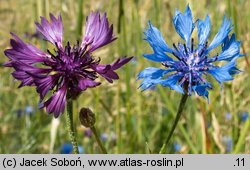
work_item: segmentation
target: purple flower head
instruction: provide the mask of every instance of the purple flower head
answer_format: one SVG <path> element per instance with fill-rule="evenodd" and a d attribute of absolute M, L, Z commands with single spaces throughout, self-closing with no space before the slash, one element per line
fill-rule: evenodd
<path fill-rule="evenodd" d="M 165 67 L 164 69 L 152 67 L 147 68 L 138 74 L 138 79 L 144 79 L 139 87 L 143 90 L 152 89 L 158 84 L 168 87 L 181 93 L 186 93 L 190 95 L 194 92 L 201 96 L 208 98 L 208 90 L 213 88 L 206 78 L 210 75 L 216 79 L 220 84 L 226 81 L 233 80 L 233 75 L 240 72 L 236 67 L 236 59 L 241 56 L 243 56 L 240 52 L 240 41 L 236 40 L 235 34 L 229 35 L 229 34 L 232 29 L 231 21 L 224 17 L 222 24 L 218 32 L 209 45 L 208 40 L 211 28 L 210 17 L 206 16 L 205 20 L 198 19 L 197 22 L 193 22 L 193 19 L 191 10 L 188 5 L 184 13 L 176 10 L 176 14 L 173 19 L 173 23 L 176 31 L 184 41 L 184 43 L 173 44 L 172 48 L 166 43 L 160 31 L 149 22 L 149 27 L 145 32 L 145 40 L 149 43 L 153 50 L 153 54 L 144 54 L 144 57 L 151 61 L 160 62 Z M 197 26 L 198 37 L 197 46 L 195 43 L 194 38 L 192 38 L 193 29 Z M 219 46 L 221 44 L 221 52 L 217 54 L 213 54 L 213 49 Z M 220 61 L 226 61 L 227 63 L 221 66 L 217 64 Z"/>
<path fill-rule="evenodd" d="M 228 112 L 225 114 L 226 120 L 231 120 L 232 118 L 232 114 Z"/>
<path fill-rule="evenodd" d="M 107 141 L 109 136 L 108 135 L 107 133 L 103 133 L 102 135 L 101 133 L 101 139 L 104 143 L 105 142 Z"/>
<path fill-rule="evenodd" d="M 88 88 L 92 88 L 100 85 L 101 83 L 96 81 L 99 75 L 103 77 L 110 83 L 119 78 L 115 70 L 116 70 L 131 60 L 132 57 L 128 58 L 124 57 L 117 60 L 111 64 L 100 64 L 100 58 L 95 58 L 92 53 L 94 51 L 99 48 L 108 44 L 116 39 L 113 34 L 113 27 L 109 25 L 108 21 L 105 14 L 101 17 L 97 11 L 96 15 L 92 12 L 86 20 L 86 28 L 81 45 L 79 41 L 73 46 L 68 42 L 64 48 L 63 43 L 63 27 L 61 15 L 57 18 L 50 13 L 50 22 L 42 16 L 41 19 L 41 24 L 37 23 L 36 24 L 37 31 L 43 35 L 45 39 L 54 45 L 54 51 L 49 50 L 45 53 L 31 44 L 25 43 L 17 36 L 11 32 L 13 39 L 10 40 L 11 49 L 5 50 L 5 54 L 10 60 L 4 64 L 8 67 L 13 67 L 15 71 L 12 74 L 14 78 L 21 81 L 19 87 L 26 86 L 36 86 L 37 91 L 40 95 L 41 102 L 40 107 L 46 107 L 46 111 L 49 113 L 53 113 L 56 118 L 64 111 L 66 103 L 68 99 L 76 99 L 80 93 Z M 53 92 L 53 95 L 48 97 L 49 90 Z"/>
<path fill-rule="evenodd" d="M 86 131 L 84 133 L 85 136 L 90 138 L 92 136 L 92 132 L 90 128 L 86 129 Z"/>

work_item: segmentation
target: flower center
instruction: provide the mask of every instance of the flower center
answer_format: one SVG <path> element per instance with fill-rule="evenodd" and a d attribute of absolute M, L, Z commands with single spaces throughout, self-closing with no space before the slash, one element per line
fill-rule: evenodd
<path fill-rule="evenodd" d="M 212 66 L 211 62 L 215 61 L 207 58 L 209 57 L 206 55 L 207 43 L 208 45 L 207 41 L 203 46 L 199 46 L 198 48 L 194 49 L 194 41 L 192 38 L 191 44 L 192 45 L 188 47 L 184 44 L 179 43 L 177 47 L 174 43 L 173 45 L 174 49 L 172 53 L 177 59 L 178 60 L 163 62 L 162 64 L 167 67 L 176 70 L 176 74 L 180 75 L 181 77 L 178 84 L 180 85 L 184 84 L 184 86 L 188 86 L 188 94 L 191 94 L 192 89 L 191 88 L 193 85 L 206 83 L 206 80 L 202 77 L 205 72 L 206 71 Z"/>
<path fill-rule="evenodd" d="M 68 42 L 64 49 L 65 50 L 63 50 L 56 45 L 57 49 L 55 50 L 56 54 L 55 55 L 48 50 L 47 50 L 50 55 L 51 55 L 51 59 L 50 66 L 59 74 L 70 80 L 76 79 L 77 77 L 81 77 L 88 78 L 92 80 L 96 80 L 97 76 L 96 72 L 91 69 L 91 65 L 100 63 L 98 59 L 98 61 L 94 60 L 92 56 L 87 52 L 85 47 L 84 49 L 79 46 L 79 42 L 76 42 L 78 43 L 72 47 L 74 48 L 71 47 L 69 42 Z"/>
<path fill-rule="evenodd" d="M 196 49 L 194 49 L 194 41 L 192 37 L 191 46 L 187 48 L 186 44 L 183 44 L 179 43 L 177 47 L 174 43 L 173 45 L 174 49 L 175 50 L 171 53 L 179 60 L 174 62 L 176 63 L 171 65 L 177 70 L 185 73 L 192 73 L 195 71 L 206 71 L 210 62 L 208 59 L 208 58 L 205 53 L 205 52 L 207 48 L 207 42 L 202 46 L 200 46 Z M 162 64 L 168 67 L 170 65 L 168 64 L 164 63 Z"/>

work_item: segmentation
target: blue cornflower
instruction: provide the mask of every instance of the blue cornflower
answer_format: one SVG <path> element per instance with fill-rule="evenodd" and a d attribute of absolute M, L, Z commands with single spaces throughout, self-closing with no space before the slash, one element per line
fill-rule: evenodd
<path fill-rule="evenodd" d="M 117 139 L 117 138 L 116 134 L 112 132 L 111 134 L 111 138 L 114 143 Z"/>
<path fill-rule="evenodd" d="M 175 142 L 174 145 L 174 149 L 177 153 L 178 152 L 180 151 L 182 147 L 179 143 Z"/>
<path fill-rule="evenodd" d="M 70 143 L 66 143 L 62 145 L 61 149 L 61 153 L 64 154 L 68 154 L 72 153 L 73 149 L 73 145 Z"/>
<path fill-rule="evenodd" d="M 242 122 L 246 122 L 249 116 L 249 113 L 247 112 L 243 112 L 241 115 L 241 120 Z"/>
<path fill-rule="evenodd" d="M 71 154 L 73 151 L 73 145 L 70 143 L 64 143 L 61 148 L 61 153 L 64 154 Z M 79 154 L 83 154 L 85 151 L 83 146 L 78 146 Z"/>
<path fill-rule="evenodd" d="M 240 52 L 240 41 L 236 40 L 235 34 L 229 35 L 233 27 L 231 24 L 231 20 L 224 17 L 222 24 L 218 32 L 209 45 L 208 38 L 210 34 L 211 26 L 210 18 L 207 14 L 205 20 L 198 19 L 197 21 L 193 22 L 192 13 L 188 4 L 184 14 L 177 10 L 173 19 L 173 23 L 176 31 L 185 42 L 183 43 L 173 44 L 173 48 L 169 47 L 165 41 L 160 31 L 149 22 L 149 26 L 144 33 L 146 37 L 145 40 L 149 43 L 153 50 L 153 54 L 144 54 L 144 57 L 150 60 L 161 63 L 166 68 L 164 69 L 152 67 L 148 67 L 138 74 L 138 79 L 144 79 L 139 87 L 143 90 L 152 89 L 158 84 L 177 91 L 181 93 L 190 95 L 194 92 L 201 96 L 208 98 L 208 90 L 212 88 L 211 84 L 206 79 L 208 75 L 211 75 L 221 84 L 226 81 L 234 80 L 233 79 L 232 75 L 236 74 L 240 72 L 236 65 L 236 59 L 241 56 L 243 56 Z M 192 36 L 192 32 L 197 25 L 198 41 L 197 46 Z M 212 55 L 212 50 L 219 46 L 221 44 L 221 52 L 216 55 Z M 227 63 L 221 66 L 220 66 L 215 63 L 221 61 L 226 61 Z"/>
<path fill-rule="evenodd" d="M 79 154 L 84 154 L 85 150 L 83 146 L 78 146 Z"/>
<path fill-rule="evenodd" d="M 18 118 L 22 118 L 21 117 L 23 113 L 23 110 L 21 109 L 17 109 L 16 112 Z"/>
<path fill-rule="evenodd" d="M 102 134 L 101 135 L 101 139 L 104 143 L 105 142 L 108 140 L 108 134 L 104 133 Z"/>
<path fill-rule="evenodd" d="M 27 115 L 31 115 L 34 111 L 33 107 L 31 106 L 26 106 L 25 108 L 25 112 Z"/>
<path fill-rule="evenodd" d="M 233 141 L 231 136 L 224 136 L 222 139 L 223 142 L 225 146 L 225 149 L 226 153 L 230 153 L 232 151 L 233 147 Z"/>

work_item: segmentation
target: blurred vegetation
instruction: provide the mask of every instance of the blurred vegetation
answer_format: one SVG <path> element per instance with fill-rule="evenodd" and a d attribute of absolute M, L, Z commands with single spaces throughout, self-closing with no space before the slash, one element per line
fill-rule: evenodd
<path fill-rule="evenodd" d="M 211 41 L 221 25 L 224 14 L 232 18 L 237 38 L 242 41 L 242 53 L 249 54 L 250 50 L 250 9 L 250 0 L 208 0 L 204 1 L 194 0 L 190 1 L 178 0 L 174 1 L 166 0 L 97 0 L 93 1 L 81 0 L 59 0 L 55 1 L 45 0 L 0 0 L 0 64 L 4 63 L 7 59 L 2 52 L 9 47 L 10 32 L 14 32 L 27 42 L 31 42 L 44 50 L 52 47 L 40 38 L 35 36 L 35 26 L 34 21 L 39 21 L 39 15 L 48 17 L 50 12 L 56 15 L 62 14 L 64 26 L 64 40 L 73 43 L 80 39 L 84 30 L 85 18 L 91 11 L 107 12 L 110 23 L 114 23 L 114 30 L 119 39 L 108 46 L 98 50 L 94 55 L 101 58 L 103 63 L 109 63 L 121 56 L 135 56 L 135 60 L 118 71 L 120 79 L 111 84 L 102 79 L 103 85 L 94 89 L 89 89 L 83 93 L 74 105 L 74 116 L 77 126 L 79 145 L 83 146 L 86 153 L 101 153 L 93 136 L 86 128 L 81 126 L 78 117 L 78 112 L 81 107 L 89 107 L 96 113 L 97 119 L 96 126 L 109 153 L 158 153 L 166 137 L 174 119 L 181 95 L 166 88 L 159 87 L 152 91 L 141 92 L 138 88 L 140 82 L 136 81 L 136 76 L 142 69 L 152 65 L 159 66 L 159 64 L 151 62 L 142 57 L 143 53 L 151 52 L 150 46 L 143 40 L 143 32 L 147 26 L 148 19 L 161 30 L 168 44 L 181 41 L 172 24 L 172 20 L 176 7 L 183 12 L 188 2 L 193 12 L 194 21 L 199 18 L 204 19 L 207 13 L 211 16 L 212 29 L 209 41 Z M 210 91 L 210 104 L 204 99 L 194 95 L 189 99 L 184 113 L 171 141 L 171 147 L 167 148 L 168 153 L 250 153 L 250 121 L 248 117 L 250 110 L 250 78 L 249 74 L 250 62 L 247 57 L 243 57 L 238 60 L 238 66 L 243 72 L 235 77 L 234 81 L 225 84 L 222 88 L 213 81 L 214 89 Z M 26 87 L 17 89 L 19 82 L 15 81 L 11 75 L 12 69 L 0 66 L 0 153 L 60 153 L 61 146 L 69 141 L 65 125 L 64 114 L 56 120 L 44 111 L 38 109 L 39 96 L 34 88 Z"/>

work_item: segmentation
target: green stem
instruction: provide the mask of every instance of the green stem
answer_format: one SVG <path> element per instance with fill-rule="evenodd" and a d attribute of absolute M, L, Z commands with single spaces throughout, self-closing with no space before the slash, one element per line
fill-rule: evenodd
<path fill-rule="evenodd" d="M 239 154 L 241 149 L 244 144 L 245 140 L 246 137 L 248 132 L 249 132 L 250 124 L 250 120 L 248 119 L 245 123 L 243 129 L 242 128 L 241 133 L 238 141 L 233 152 L 235 154 Z"/>
<path fill-rule="evenodd" d="M 67 105 L 67 111 L 65 115 L 66 115 L 66 124 L 68 131 L 71 142 L 73 146 L 73 153 L 75 154 L 79 154 L 78 145 L 77 141 L 76 134 L 73 122 L 73 104 L 72 100 L 68 100 Z"/>
<path fill-rule="evenodd" d="M 118 33 L 122 32 L 121 31 L 122 17 L 124 17 L 124 11 L 123 4 L 123 0 L 119 0 L 119 9 L 118 24 Z"/>
<path fill-rule="evenodd" d="M 102 143 L 100 139 L 96 129 L 95 126 L 91 126 L 93 127 L 90 127 L 96 139 L 98 144 L 101 149 L 103 154 L 107 154 L 107 150 L 106 149 Z"/>
<path fill-rule="evenodd" d="M 78 0 L 78 9 L 77 24 L 77 38 L 80 38 L 82 33 L 82 29 L 83 17 L 83 0 Z"/>
<path fill-rule="evenodd" d="M 187 100 L 188 96 L 187 94 L 183 94 L 181 99 L 178 110 L 176 117 L 170 132 L 166 140 L 161 149 L 159 153 L 162 154 L 164 154 L 166 150 L 166 146 L 167 146 L 173 134 L 175 129 L 182 114 L 185 104 Z"/>

